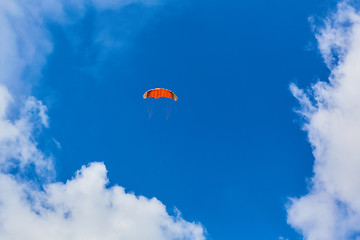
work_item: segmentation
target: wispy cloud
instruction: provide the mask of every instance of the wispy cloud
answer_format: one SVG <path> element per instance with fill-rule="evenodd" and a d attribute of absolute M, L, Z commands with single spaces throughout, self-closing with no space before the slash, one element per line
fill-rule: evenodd
<path fill-rule="evenodd" d="M 95 0 L 91 1 L 73 0 L 60 1 L 52 0 L 20 1 L 12 0 L 1 0 L 0 6 L 0 166 L 0 239 L 20 240 L 25 239 L 80 239 L 84 239 L 161 240 L 204 240 L 204 229 L 200 224 L 184 221 L 177 212 L 174 217 L 167 213 L 166 208 L 160 201 L 127 193 L 120 186 L 108 187 L 107 171 L 103 163 L 92 163 L 81 168 L 72 179 L 65 183 L 53 181 L 55 174 L 51 157 L 43 153 L 37 143 L 38 133 L 45 127 L 50 127 L 46 107 L 42 102 L 31 96 L 31 84 L 41 75 L 41 69 L 46 63 L 46 58 L 53 50 L 50 34 L 46 29 L 46 21 L 53 21 L 63 25 L 71 24 L 74 16 L 81 17 L 88 6 L 101 10 L 119 8 L 132 3 L 151 5 L 157 2 L 152 0 Z"/>
<path fill-rule="evenodd" d="M 20 112 L 19 118 L 12 121 L 7 119 L 7 110 L 9 105 L 13 98 L 4 86 L 0 85 L 0 103 L 1 101 L 0 110 L 0 166 L 2 171 L 5 172 L 15 168 L 20 168 L 20 171 L 22 171 L 31 164 L 34 164 L 38 173 L 44 174 L 44 171 L 53 171 L 52 162 L 52 158 L 46 156 L 37 148 L 36 137 L 36 130 L 41 129 L 42 126 L 48 127 L 48 118 L 46 114 L 46 107 L 39 101 L 33 97 L 29 97 L 24 103 Z"/>
<path fill-rule="evenodd" d="M 303 235 L 306 240 L 323 240 L 354 239 L 360 235 L 360 152 L 360 56 L 360 12 L 347 1 L 338 4 L 337 11 L 324 20 L 324 24 L 320 27 L 315 29 L 319 47 L 325 62 L 332 72 L 327 82 L 319 81 L 306 93 L 295 85 L 291 85 L 291 91 L 301 104 L 300 112 L 306 120 L 304 130 L 308 132 L 308 137 L 313 149 L 315 159 L 314 168 L 314 173 L 308 195 L 298 198 L 292 198 L 288 208 L 288 222 Z"/>

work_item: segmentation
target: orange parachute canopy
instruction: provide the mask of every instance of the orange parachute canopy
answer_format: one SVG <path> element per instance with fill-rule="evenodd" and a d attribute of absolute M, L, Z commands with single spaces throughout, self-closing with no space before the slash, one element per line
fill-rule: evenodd
<path fill-rule="evenodd" d="M 148 98 L 153 97 L 157 99 L 157 98 L 164 97 L 172 99 L 175 101 L 179 100 L 178 99 L 176 95 L 171 91 L 167 89 L 159 88 L 154 88 L 156 89 L 152 89 L 145 92 L 143 96 L 144 99 Z"/>

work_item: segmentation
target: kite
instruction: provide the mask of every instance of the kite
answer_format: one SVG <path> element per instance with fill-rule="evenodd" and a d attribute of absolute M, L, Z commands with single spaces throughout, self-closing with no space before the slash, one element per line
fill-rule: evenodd
<path fill-rule="evenodd" d="M 171 91 L 167 89 L 161 88 L 157 88 L 149 90 L 144 93 L 143 98 L 146 99 L 151 97 L 155 97 L 153 98 L 157 99 L 161 97 L 165 97 L 173 100 L 176 101 L 178 100 L 178 97 Z"/>

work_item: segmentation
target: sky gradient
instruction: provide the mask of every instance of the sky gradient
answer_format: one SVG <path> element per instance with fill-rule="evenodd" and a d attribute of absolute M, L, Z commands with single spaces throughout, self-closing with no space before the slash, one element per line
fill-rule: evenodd
<path fill-rule="evenodd" d="M 32 219 L 50 226 L 44 234 L 31 233 L 31 228 L 42 229 L 22 222 L 31 239 L 46 239 L 50 236 L 71 239 L 91 238 L 118 239 L 176 239 L 185 240 L 222 239 L 303 239 L 314 240 L 357 239 L 360 228 L 356 223 L 360 216 L 356 172 L 360 154 L 352 144 L 358 140 L 358 99 L 351 89 L 360 89 L 357 79 L 357 59 L 360 16 L 356 6 L 349 1 L 340 3 L 334 0 L 274 1 L 203 1 L 161 1 L 83 1 L 39 1 L 41 8 L 37 9 L 20 1 L 6 1 L 0 5 L 0 32 L 4 55 L 0 62 L 0 100 L 0 130 L 1 180 L 17 191 L 3 187 L 1 200 L 12 206 L 11 199 L 19 199 L 19 214 L 7 210 L 0 218 L 0 235 L 5 239 L 24 239 L 13 232 L 16 227 L 5 221 L 7 214 L 15 219 Z M 167 99 L 142 99 L 143 92 L 156 87 L 169 88 L 179 97 L 177 103 Z M 136 235 L 139 228 L 144 229 L 144 235 Z M 66 234 L 61 230 L 73 225 Z M 104 220 L 108 225 L 96 224 Z M 152 107 L 152 116 L 147 115 Z"/>

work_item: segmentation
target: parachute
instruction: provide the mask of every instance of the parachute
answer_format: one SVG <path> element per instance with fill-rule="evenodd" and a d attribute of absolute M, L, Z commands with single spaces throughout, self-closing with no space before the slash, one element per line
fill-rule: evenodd
<path fill-rule="evenodd" d="M 149 116 L 150 119 L 153 113 L 153 105 L 156 101 L 156 105 L 162 104 L 161 101 L 155 100 L 162 97 L 168 98 L 172 100 L 177 101 L 178 99 L 178 97 L 171 91 L 167 89 L 161 88 L 154 88 L 156 89 L 152 89 L 145 92 L 143 96 L 144 99 L 151 98 L 151 97 L 154 98 L 154 99 L 150 101 L 148 100 L 146 101 L 147 105 L 147 109 Z M 166 110 L 167 108 L 166 119 L 170 118 L 169 117 L 171 112 L 171 109 L 172 101 L 165 101 L 166 103 Z"/>
<path fill-rule="evenodd" d="M 157 88 L 149 90 L 144 93 L 143 98 L 146 99 L 152 97 L 154 97 L 156 99 L 161 97 L 165 97 L 173 100 L 176 101 L 178 100 L 178 97 L 171 91 L 167 89 L 161 88 Z"/>

